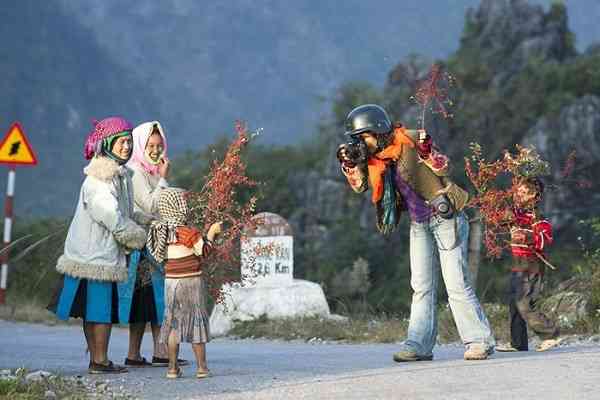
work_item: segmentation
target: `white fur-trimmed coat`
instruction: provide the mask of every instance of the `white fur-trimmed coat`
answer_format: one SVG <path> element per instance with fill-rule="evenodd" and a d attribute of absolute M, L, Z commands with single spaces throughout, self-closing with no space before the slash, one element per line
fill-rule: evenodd
<path fill-rule="evenodd" d="M 126 252 L 131 249 L 142 249 L 146 241 L 146 230 L 139 225 L 148 223 L 147 216 L 133 211 L 133 196 L 131 176 L 131 170 L 125 166 L 120 166 L 114 161 L 105 157 L 95 157 L 84 170 L 86 177 L 82 185 L 76 211 L 70 226 L 66 240 L 64 253 L 58 260 L 57 271 L 74 277 L 104 281 L 120 282 L 127 280 Z"/>

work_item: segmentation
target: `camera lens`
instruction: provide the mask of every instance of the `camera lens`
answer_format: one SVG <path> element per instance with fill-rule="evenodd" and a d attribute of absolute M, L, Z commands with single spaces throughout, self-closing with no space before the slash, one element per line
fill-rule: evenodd
<path fill-rule="evenodd" d="M 447 213 L 449 210 L 448 204 L 444 203 L 442 203 L 438 205 L 438 212 L 443 213 Z"/>

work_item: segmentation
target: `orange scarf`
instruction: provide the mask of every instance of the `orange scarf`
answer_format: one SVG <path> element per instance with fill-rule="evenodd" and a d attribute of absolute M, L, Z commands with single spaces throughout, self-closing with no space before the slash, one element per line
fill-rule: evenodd
<path fill-rule="evenodd" d="M 176 227 L 177 243 L 185 246 L 192 249 L 195 244 L 202 236 L 201 232 L 195 228 L 184 226 Z"/>
<path fill-rule="evenodd" d="M 396 127 L 393 132 L 394 138 L 392 143 L 380 152 L 369 158 L 368 163 L 368 176 L 372 189 L 372 201 L 375 205 L 382 199 L 384 191 L 383 175 L 390 161 L 395 161 L 402 155 L 403 145 L 407 145 L 411 147 L 415 147 L 413 140 L 407 135 L 405 127 Z"/>

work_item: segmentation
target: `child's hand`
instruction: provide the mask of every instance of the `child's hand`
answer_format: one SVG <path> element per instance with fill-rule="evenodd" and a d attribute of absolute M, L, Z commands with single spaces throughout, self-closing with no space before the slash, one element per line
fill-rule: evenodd
<path fill-rule="evenodd" d="M 224 222 L 221 221 L 214 223 L 211 225 L 207 234 L 207 239 L 211 241 L 213 241 L 217 235 L 218 236 L 222 231 L 222 227 L 223 223 Z"/>

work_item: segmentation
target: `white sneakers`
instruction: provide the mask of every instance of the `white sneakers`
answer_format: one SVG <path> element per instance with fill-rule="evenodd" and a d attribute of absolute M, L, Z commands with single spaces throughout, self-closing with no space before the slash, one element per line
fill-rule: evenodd
<path fill-rule="evenodd" d="M 541 352 L 549 350 L 558 346 L 559 346 L 563 339 L 559 338 L 555 338 L 557 339 L 550 339 L 544 340 L 536 347 L 536 351 Z"/>
<path fill-rule="evenodd" d="M 473 343 L 468 345 L 467 349 L 464 354 L 464 360 L 483 360 L 487 359 L 489 355 L 493 353 L 493 349 L 485 344 L 479 343 Z"/>
<path fill-rule="evenodd" d="M 539 352 L 547 351 L 557 347 L 563 342 L 563 338 L 557 338 L 551 339 L 544 340 L 537 346 L 535 350 Z M 496 346 L 495 350 L 499 352 L 515 352 L 520 351 L 514 347 L 509 343 Z"/>

